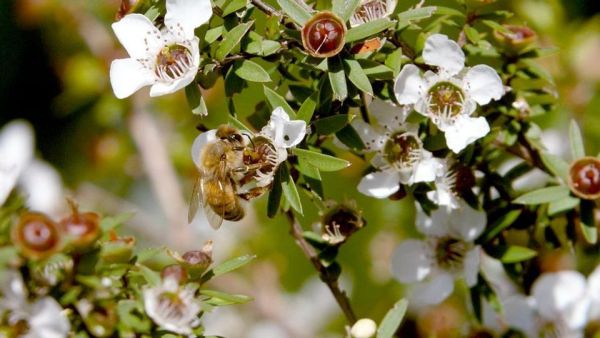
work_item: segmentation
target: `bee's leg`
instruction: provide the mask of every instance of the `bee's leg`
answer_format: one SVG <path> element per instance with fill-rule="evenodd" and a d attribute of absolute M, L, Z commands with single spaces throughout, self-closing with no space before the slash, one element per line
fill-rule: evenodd
<path fill-rule="evenodd" d="M 251 164 L 251 165 L 236 167 L 238 168 L 233 168 L 232 171 L 238 173 L 245 173 L 253 170 L 257 170 L 261 168 L 262 165 L 260 164 Z"/>
<path fill-rule="evenodd" d="M 259 197 L 267 191 L 268 191 L 268 186 L 266 187 L 256 187 L 249 190 L 247 192 L 238 194 L 239 197 L 247 201 L 251 200 L 251 199 Z"/>

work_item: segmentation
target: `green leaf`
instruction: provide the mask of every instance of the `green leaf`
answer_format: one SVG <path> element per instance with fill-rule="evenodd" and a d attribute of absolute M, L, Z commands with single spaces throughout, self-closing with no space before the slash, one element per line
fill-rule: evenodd
<path fill-rule="evenodd" d="M 576 121 L 572 120 L 570 124 L 569 135 L 572 159 L 576 160 L 585 156 L 585 151 L 581 131 Z"/>
<path fill-rule="evenodd" d="M 217 49 L 215 54 L 216 60 L 223 61 L 228 54 L 238 45 L 243 37 L 248 31 L 252 25 L 253 25 L 254 21 L 249 21 L 249 22 L 236 26 L 224 35 L 222 40 Z"/>
<path fill-rule="evenodd" d="M 282 192 L 282 185 L 281 170 L 280 166 L 274 176 L 271 190 L 268 196 L 267 215 L 270 219 L 275 216 L 279 210 L 281 202 Z"/>
<path fill-rule="evenodd" d="M 346 42 L 352 42 L 364 39 L 394 26 L 395 22 L 390 20 L 386 18 L 381 18 L 358 26 L 350 29 L 347 33 L 346 38 Z"/>
<path fill-rule="evenodd" d="M 235 74 L 241 78 L 248 81 L 253 82 L 270 82 L 272 81 L 269 75 L 265 69 L 258 64 L 250 60 L 243 60 L 235 70 Z"/>
<path fill-rule="evenodd" d="M 246 303 L 253 300 L 253 298 L 245 295 L 235 294 L 230 294 L 214 290 L 203 289 L 198 292 L 201 294 L 213 298 L 206 301 L 211 304 L 217 306 L 221 305 L 242 304 Z"/>
<path fill-rule="evenodd" d="M 512 246 L 507 246 L 495 247 L 490 250 L 490 255 L 499 259 L 503 263 L 507 264 L 511 264 L 520 262 L 531 259 L 537 255 L 536 251 L 526 247 L 518 246 L 514 245 Z"/>
<path fill-rule="evenodd" d="M 438 7 L 432 6 L 423 7 L 409 10 L 398 14 L 399 24 L 397 30 L 402 30 L 408 27 L 412 21 L 417 21 L 422 20 L 430 17 L 434 14 Z"/>
<path fill-rule="evenodd" d="M 334 99 L 342 101 L 346 98 L 348 94 L 347 87 L 346 78 L 344 70 L 339 58 L 330 58 L 328 64 L 329 67 L 328 76 L 334 96 Z"/>
<path fill-rule="evenodd" d="M 291 207 L 295 210 L 302 215 L 303 211 L 301 200 L 294 181 L 290 174 L 288 169 L 285 163 L 282 167 L 282 187 L 283 195 L 286 199 Z"/>
<path fill-rule="evenodd" d="M 540 189 L 527 193 L 517 198 L 517 199 L 512 202 L 516 204 L 534 205 L 547 203 L 559 200 L 569 196 L 570 191 L 567 187 L 563 186 L 554 186 Z"/>
<path fill-rule="evenodd" d="M 294 148 L 293 152 L 298 158 L 303 160 L 322 171 L 328 172 L 341 170 L 346 168 L 351 165 L 348 161 L 331 156 L 316 152 L 304 149 Z"/>
<path fill-rule="evenodd" d="M 567 197 L 551 202 L 548 207 L 548 215 L 552 216 L 573 209 L 579 204 L 580 200 L 577 198 L 571 196 L 567 196 Z"/>
<path fill-rule="evenodd" d="M 339 115 L 334 115 L 326 117 L 313 121 L 315 127 L 318 134 L 322 135 L 326 135 L 334 133 L 340 130 L 345 127 L 348 123 L 348 115 L 344 114 L 337 114 Z"/>
<path fill-rule="evenodd" d="M 332 11 L 340 17 L 344 22 L 348 21 L 355 11 L 361 2 L 361 0 L 332 0 Z"/>
<path fill-rule="evenodd" d="M 302 173 L 304 176 L 312 178 L 316 180 L 322 180 L 320 173 L 318 169 L 303 158 L 298 157 L 298 164 L 296 167 L 300 173 Z"/>
<path fill-rule="evenodd" d="M 404 299 L 401 299 L 388 311 L 380 324 L 377 330 L 377 338 L 392 338 L 395 334 L 399 327 L 405 315 L 408 305 L 408 301 Z"/>
<path fill-rule="evenodd" d="M 365 147 L 363 140 L 357 132 L 352 125 L 348 124 L 336 132 L 336 137 L 345 145 L 351 149 L 356 150 L 363 150 Z"/>
<path fill-rule="evenodd" d="M 245 255 L 232 259 L 228 260 L 222 263 L 211 269 L 212 273 L 211 277 L 216 277 L 235 270 L 247 264 L 257 257 L 254 255 Z"/>
<path fill-rule="evenodd" d="M 194 115 L 206 116 L 208 113 L 206 105 L 201 93 L 200 87 L 196 82 L 192 82 L 192 83 L 185 87 L 185 92 L 189 107 Z"/>
<path fill-rule="evenodd" d="M 160 273 L 157 272 L 141 264 L 137 264 L 136 266 L 141 274 L 149 285 L 153 286 L 157 286 L 160 285 L 161 280 Z"/>
<path fill-rule="evenodd" d="M 105 233 L 122 225 L 134 215 L 134 212 L 127 212 L 111 217 L 105 217 L 101 220 L 100 225 L 103 232 Z"/>
<path fill-rule="evenodd" d="M 512 210 L 498 218 L 493 221 L 493 223 L 488 226 L 488 230 L 481 238 L 481 242 L 487 242 L 491 240 L 497 236 L 501 231 L 507 228 L 513 224 L 518 218 L 522 212 L 521 208 L 517 210 Z"/>
<path fill-rule="evenodd" d="M 218 27 L 211 29 L 206 32 L 205 37 L 204 39 L 207 44 L 211 44 L 217 40 L 223 33 L 224 31 L 224 27 L 222 26 L 218 26 Z"/>
<path fill-rule="evenodd" d="M 282 107 L 288 114 L 291 119 L 297 119 L 296 114 L 292 108 L 289 105 L 285 99 L 272 89 L 268 87 L 264 86 L 264 94 L 269 104 L 273 110 L 278 107 Z"/>
<path fill-rule="evenodd" d="M 549 153 L 545 153 L 541 153 L 541 159 L 544 164 L 550 171 L 554 175 L 563 181 L 563 183 L 568 183 L 568 178 L 569 164 L 559 157 L 555 155 Z"/>
<path fill-rule="evenodd" d="M 348 69 L 348 77 L 351 82 L 359 89 L 373 96 L 373 90 L 369 79 L 362 68 L 359 62 L 355 60 L 348 59 L 344 61 Z"/>
<path fill-rule="evenodd" d="M 308 124 L 311 120 L 317 105 L 318 93 L 314 93 L 306 99 L 298 110 L 297 119 L 305 121 Z"/>
<path fill-rule="evenodd" d="M 305 1 L 303 0 L 277 0 L 277 2 L 285 13 L 293 20 L 301 26 L 303 26 L 307 21 L 311 19 L 312 15 L 308 12 L 306 8 L 298 3 L 298 1 Z"/>
<path fill-rule="evenodd" d="M 244 124 L 244 123 L 240 121 L 235 117 L 229 114 L 228 119 L 229 124 L 242 131 L 246 131 L 252 133 L 251 129 Z"/>
<path fill-rule="evenodd" d="M 224 5 L 222 17 L 226 16 L 241 9 L 245 7 L 247 3 L 247 0 L 230 0 L 226 2 L 227 4 L 225 7 Z"/>
<path fill-rule="evenodd" d="M 582 200 L 580 210 L 580 220 L 579 224 L 583 235 L 587 243 L 592 244 L 596 244 L 598 239 L 595 217 L 595 201 Z"/>

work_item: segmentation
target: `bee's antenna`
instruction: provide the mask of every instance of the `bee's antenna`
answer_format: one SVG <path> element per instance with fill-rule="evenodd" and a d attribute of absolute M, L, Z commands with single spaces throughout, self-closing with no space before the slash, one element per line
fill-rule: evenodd
<path fill-rule="evenodd" d="M 251 135 L 250 135 L 246 133 L 241 133 L 241 135 L 246 136 L 251 144 L 253 149 L 255 149 L 256 148 L 252 138 Z"/>

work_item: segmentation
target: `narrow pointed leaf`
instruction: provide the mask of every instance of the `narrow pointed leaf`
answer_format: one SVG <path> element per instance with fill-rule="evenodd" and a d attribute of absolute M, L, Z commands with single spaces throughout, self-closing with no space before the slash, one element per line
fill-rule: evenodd
<path fill-rule="evenodd" d="M 302 26 L 313 16 L 303 6 L 298 3 L 298 1 L 305 1 L 303 0 L 278 0 L 277 2 L 285 13 L 294 21 Z"/>
<path fill-rule="evenodd" d="M 569 134 L 570 143 L 572 158 L 574 160 L 581 158 L 585 156 L 585 152 L 582 135 L 581 136 L 581 131 L 576 121 L 572 120 L 570 125 Z"/>
<path fill-rule="evenodd" d="M 254 255 L 245 255 L 232 259 L 228 260 L 218 265 L 212 269 L 212 277 L 216 277 L 221 275 L 235 270 L 247 264 L 257 257 Z"/>
<path fill-rule="evenodd" d="M 344 61 L 348 69 L 348 77 L 351 82 L 359 89 L 369 94 L 373 95 L 373 90 L 369 79 L 360 65 L 359 61 L 349 59 Z"/>
<path fill-rule="evenodd" d="M 297 119 L 303 120 L 308 124 L 311 120 L 317 105 L 317 101 L 318 97 L 317 93 L 316 93 L 306 98 L 306 99 L 302 105 L 298 110 Z"/>
<path fill-rule="evenodd" d="M 291 207 L 299 213 L 303 215 L 303 210 L 299 194 L 296 187 L 295 183 L 289 172 L 286 165 L 282 165 L 282 187 L 283 195 L 286 199 Z"/>
<path fill-rule="evenodd" d="M 360 4 L 361 0 L 332 0 L 332 8 L 333 12 L 339 16 L 344 22 L 348 21 L 355 11 Z"/>
<path fill-rule="evenodd" d="M 395 304 L 392 309 L 388 311 L 380 324 L 377 330 L 377 338 L 392 338 L 395 334 L 399 327 L 406 313 L 408 305 L 408 300 L 402 299 Z"/>
<path fill-rule="evenodd" d="M 510 246 L 495 247 L 488 252 L 493 257 L 498 258 L 502 262 L 506 264 L 511 264 L 520 262 L 531 259 L 537 255 L 536 251 L 526 247 L 518 246 L 514 245 Z"/>
<path fill-rule="evenodd" d="M 241 78 L 248 81 L 253 82 L 270 82 L 272 81 L 268 73 L 263 67 L 256 63 L 250 60 L 243 60 L 235 70 L 235 74 Z"/>
<path fill-rule="evenodd" d="M 352 42 L 364 39 L 394 26 L 395 22 L 390 20 L 386 18 L 381 18 L 361 25 L 350 29 L 347 33 L 346 38 L 346 42 Z"/>
<path fill-rule="evenodd" d="M 525 194 L 514 200 L 515 205 L 516 204 L 535 205 L 540 204 L 547 203 L 559 200 L 569 196 L 570 191 L 567 187 L 563 186 L 554 186 L 536 190 Z"/>
<path fill-rule="evenodd" d="M 335 157 L 312 151 L 304 149 L 296 148 L 292 151 L 297 157 L 303 160 L 312 165 L 318 169 L 325 172 L 341 170 L 350 166 L 350 162 Z"/>
<path fill-rule="evenodd" d="M 197 83 L 193 82 L 185 87 L 185 92 L 189 107 L 194 115 L 206 116 L 208 113 L 206 105 L 204 100 L 202 96 L 200 88 Z"/>
<path fill-rule="evenodd" d="M 342 101 L 347 97 L 348 93 L 345 73 L 342 65 L 338 58 L 329 59 L 329 68 L 328 75 L 332 90 L 334 95 L 334 99 Z"/>
<path fill-rule="evenodd" d="M 578 198 L 567 196 L 567 197 L 551 202 L 548 207 L 548 215 L 552 216 L 566 211 L 574 209 L 580 202 Z"/>
<path fill-rule="evenodd" d="M 223 39 L 219 45 L 216 51 L 216 59 L 220 61 L 224 60 L 227 55 L 238 45 L 243 37 L 248 31 L 252 25 L 253 25 L 254 21 L 249 21 L 249 22 L 239 25 L 235 27 L 228 32 L 224 34 Z"/>
<path fill-rule="evenodd" d="M 555 155 L 548 153 L 542 153 L 541 156 L 542 161 L 547 168 L 557 177 L 561 179 L 564 183 L 568 182 L 568 176 L 569 164 L 559 157 Z"/>
<path fill-rule="evenodd" d="M 282 107 L 288 114 L 291 119 L 296 119 L 296 114 L 284 98 L 276 92 L 270 88 L 265 86 L 264 89 L 264 93 L 267 101 L 273 110 L 278 107 Z"/>
<path fill-rule="evenodd" d="M 594 215 L 595 202 L 591 201 L 583 200 L 581 202 L 581 215 L 579 224 L 583 235 L 586 241 L 590 244 L 596 244 L 598 239 L 596 223 Z"/>

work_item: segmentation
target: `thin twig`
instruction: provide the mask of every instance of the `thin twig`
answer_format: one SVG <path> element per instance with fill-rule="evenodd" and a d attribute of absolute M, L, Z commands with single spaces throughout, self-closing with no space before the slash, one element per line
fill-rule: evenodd
<path fill-rule="evenodd" d="M 267 14 L 267 15 L 274 16 L 281 16 L 281 13 L 280 13 L 272 7 L 260 0 L 250 0 L 251 3 L 260 10 Z"/>
<path fill-rule="evenodd" d="M 286 215 L 290 224 L 290 233 L 294 238 L 297 244 L 306 256 L 311 262 L 319 274 L 321 280 L 327 285 L 345 316 L 350 326 L 356 322 L 356 316 L 352 308 L 348 297 L 344 291 L 340 289 L 337 277 L 334 279 L 329 275 L 326 267 L 321 262 L 316 252 L 304 238 L 303 235 L 303 229 L 295 217 L 291 210 L 286 212 Z"/>

